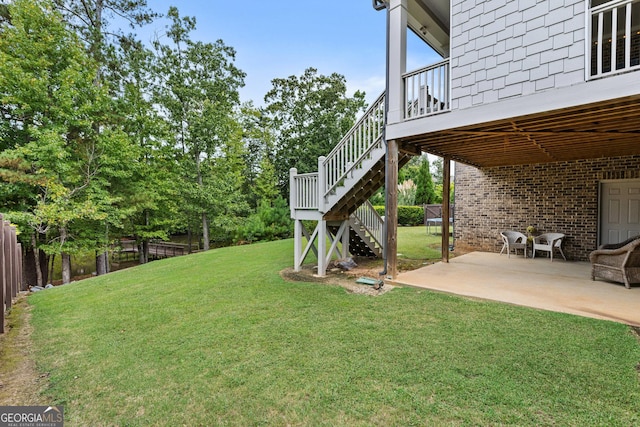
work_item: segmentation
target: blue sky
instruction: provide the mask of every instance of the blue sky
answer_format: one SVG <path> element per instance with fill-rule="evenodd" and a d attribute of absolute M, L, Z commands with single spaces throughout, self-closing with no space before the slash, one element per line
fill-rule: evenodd
<path fill-rule="evenodd" d="M 272 1 L 256 0 L 184 0 L 180 1 L 148 0 L 148 6 L 155 11 L 165 15 L 170 5 L 176 5 L 182 16 L 194 16 L 197 21 L 197 29 L 192 35 L 193 40 L 212 42 L 219 39 L 236 50 L 236 66 L 246 73 L 245 86 L 240 92 L 242 102 L 253 100 L 255 105 L 262 105 L 264 96 L 272 88 L 271 79 L 301 75 L 307 67 L 317 68 L 319 73 L 327 75 L 336 72 L 345 76 L 350 96 L 355 90 L 365 91 L 368 103 L 372 102 L 384 90 L 386 11 L 374 11 L 370 0 L 347 0 L 328 2 L 304 0 L 276 0 Z M 421 46 L 417 48 L 410 47 L 408 66 L 409 70 L 437 61 L 437 57 L 427 48 Z M 163 34 L 167 20 L 158 20 L 144 29 L 136 31 L 146 43 L 152 33 Z"/>

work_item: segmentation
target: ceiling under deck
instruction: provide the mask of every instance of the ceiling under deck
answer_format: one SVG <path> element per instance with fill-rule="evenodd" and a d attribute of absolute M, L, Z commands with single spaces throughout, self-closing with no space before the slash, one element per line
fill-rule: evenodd
<path fill-rule="evenodd" d="M 559 110 L 552 111 L 423 134 L 401 140 L 402 144 L 415 147 L 422 151 L 444 157 L 448 155 L 452 160 L 478 167 L 489 167 L 524 164 L 533 164 L 584 159 L 633 155 L 640 155 L 640 95 L 636 96 Z M 446 112 L 441 117 L 446 118 Z"/>

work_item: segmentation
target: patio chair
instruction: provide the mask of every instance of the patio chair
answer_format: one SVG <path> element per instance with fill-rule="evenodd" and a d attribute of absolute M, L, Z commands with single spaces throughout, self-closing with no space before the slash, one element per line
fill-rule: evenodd
<path fill-rule="evenodd" d="M 504 231 L 500 233 L 503 242 L 503 246 L 500 253 L 501 255 L 506 248 L 509 259 L 511 250 L 514 250 L 514 254 L 517 254 L 517 249 L 524 249 L 524 257 L 527 258 L 527 236 L 522 233 L 515 231 Z"/>
<path fill-rule="evenodd" d="M 559 250 L 559 251 L 566 262 L 566 258 L 562 250 L 561 246 L 563 242 L 565 235 L 561 233 L 546 233 L 541 235 L 534 237 L 533 242 L 533 253 L 532 258 L 535 258 L 536 250 L 550 253 L 551 263 L 553 260 L 553 254 L 555 249 Z"/>
<path fill-rule="evenodd" d="M 592 271 L 591 275 L 593 281 L 597 277 L 622 283 L 630 290 L 630 284 L 640 283 L 640 235 L 617 244 L 603 245 L 598 249 L 590 253 L 589 257 L 592 264 Z"/>

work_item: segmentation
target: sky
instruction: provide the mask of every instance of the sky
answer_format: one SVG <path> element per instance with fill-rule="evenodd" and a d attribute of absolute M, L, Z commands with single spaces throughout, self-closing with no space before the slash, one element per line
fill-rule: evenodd
<path fill-rule="evenodd" d="M 149 8 L 165 15 L 171 5 L 177 6 L 181 16 L 195 16 L 197 28 L 191 35 L 192 41 L 213 42 L 219 39 L 236 50 L 236 66 L 246 73 L 245 87 L 240 90 L 241 102 L 252 100 L 256 106 L 264 105 L 264 96 L 272 88 L 271 79 L 302 75 L 305 69 L 312 67 L 317 69 L 319 74 L 329 75 L 335 72 L 345 76 L 347 84 L 347 95 L 352 95 L 356 90 L 365 91 L 367 103 L 372 103 L 385 89 L 385 52 L 386 12 L 373 9 L 371 0 L 345 0 L 328 2 L 307 0 L 183 0 L 179 1 L 159 0 L 147 0 Z M 407 69 L 411 70 L 437 61 L 438 57 L 422 43 L 415 42 L 415 36 L 410 36 Z M 166 31 L 167 19 L 160 19 L 142 29 L 134 30 L 144 42 L 149 42 L 154 33 L 160 36 Z"/>

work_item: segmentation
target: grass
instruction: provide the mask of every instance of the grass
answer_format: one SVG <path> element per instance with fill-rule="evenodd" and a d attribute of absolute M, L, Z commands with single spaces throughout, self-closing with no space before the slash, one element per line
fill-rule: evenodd
<path fill-rule="evenodd" d="M 431 259 L 441 259 L 441 248 L 442 236 L 439 234 L 427 234 L 425 225 L 418 227 L 398 227 L 398 253 L 399 258 L 408 259 L 418 259 L 422 260 Z M 433 226 L 431 230 L 436 230 Z"/>
<path fill-rule="evenodd" d="M 626 325 L 412 289 L 396 289 L 378 297 L 350 294 L 341 287 L 283 281 L 277 272 L 292 265 L 293 244 L 291 240 L 227 248 L 152 263 L 31 295 L 30 299 L 38 370 L 49 375 L 46 403 L 64 405 L 67 425 L 312 425 L 316 426 L 423 425 L 639 425 L 640 419 L 640 383 L 636 369 L 640 359 L 640 344 Z M 401 247 L 400 252 L 421 257 L 420 252 Z"/>

